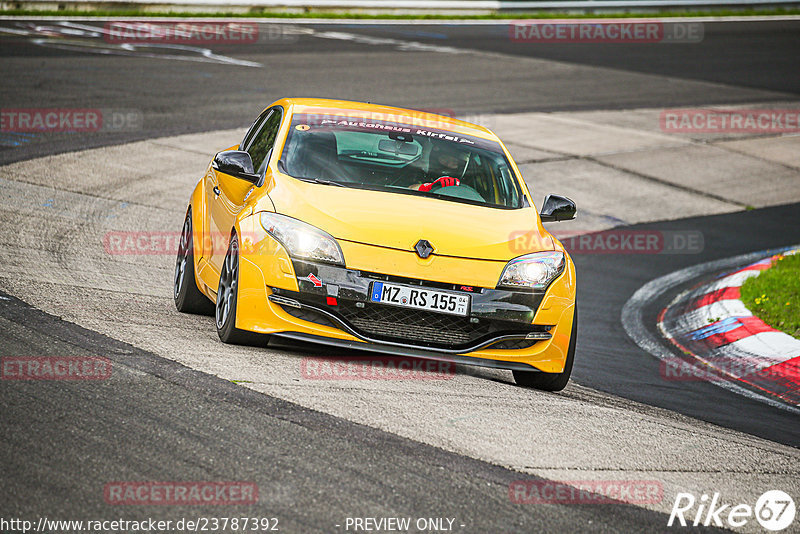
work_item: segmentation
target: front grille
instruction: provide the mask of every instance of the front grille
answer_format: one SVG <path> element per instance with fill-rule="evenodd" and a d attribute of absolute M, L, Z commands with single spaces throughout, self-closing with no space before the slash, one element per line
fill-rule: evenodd
<path fill-rule="evenodd" d="M 468 344 L 491 333 L 490 324 L 486 321 L 472 323 L 465 317 L 384 305 L 367 304 L 362 308 L 356 307 L 353 303 L 340 301 L 338 312 L 356 329 L 372 337 L 385 338 L 401 341 L 412 341 L 417 344 L 428 345 L 454 346 Z"/>
<path fill-rule="evenodd" d="M 327 304 L 324 296 L 299 293 L 274 288 L 270 300 L 280 305 L 285 312 L 301 320 L 348 331 L 358 336 L 381 342 L 389 342 L 422 347 L 453 350 L 472 350 L 476 347 L 488 344 L 490 348 L 510 350 L 526 348 L 536 343 L 536 339 L 512 339 L 489 344 L 501 336 L 515 336 L 521 338 L 532 333 L 547 335 L 550 327 L 501 318 L 476 316 L 467 317 L 382 304 L 342 297 L 341 292 L 336 305 Z M 330 317 L 320 310 L 330 313 Z"/>

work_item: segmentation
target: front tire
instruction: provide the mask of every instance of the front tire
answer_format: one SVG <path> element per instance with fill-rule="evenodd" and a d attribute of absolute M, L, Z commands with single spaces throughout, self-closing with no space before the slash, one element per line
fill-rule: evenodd
<path fill-rule="evenodd" d="M 213 316 L 214 310 L 213 303 L 198 289 L 195 277 L 193 250 L 194 246 L 191 209 L 189 210 L 185 220 L 179 244 L 174 277 L 174 300 L 177 310 L 181 312 Z"/>
<path fill-rule="evenodd" d="M 571 331 L 567 357 L 564 369 L 561 373 L 549 373 L 534 371 L 520 371 L 514 370 L 513 374 L 516 384 L 525 387 L 554 392 L 563 390 L 566 386 L 569 380 L 573 366 L 574 358 L 576 347 L 578 317 L 576 304 L 574 310 L 573 322 Z"/>
<path fill-rule="evenodd" d="M 239 258 L 239 246 L 237 234 L 233 233 L 221 271 L 215 308 L 215 320 L 219 337 L 221 341 L 228 344 L 245 345 L 266 345 L 269 336 L 235 328 L 238 292 Z"/>

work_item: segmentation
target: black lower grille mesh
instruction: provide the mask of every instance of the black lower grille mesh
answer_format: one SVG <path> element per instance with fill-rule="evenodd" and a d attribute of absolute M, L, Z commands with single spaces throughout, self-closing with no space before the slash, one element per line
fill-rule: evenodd
<path fill-rule="evenodd" d="M 521 340 L 508 340 L 499 342 L 494 344 L 489 347 L 490 349 L 511 350 L 516 350 L 528 348 L 534 345 L 538 341 L 536 340 L 519 339 Z"/>
<path fill-rule="evenodd" d="M 342 302 L 338 311 L 353 327 L 371 336 L 403 340 L 409 340 L 422 344 L 446 345 L 446 346 L 467 344 L 490 333 L 489 324 L 484 321 L 478 324 L 472 323 L 465 317 L 384 305 L 365 304 L 365 308 L 358 308 L 354 304 Z"/>

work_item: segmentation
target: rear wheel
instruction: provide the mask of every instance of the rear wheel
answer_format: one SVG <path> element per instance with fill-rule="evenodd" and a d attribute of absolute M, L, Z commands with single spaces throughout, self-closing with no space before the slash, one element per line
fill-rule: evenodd
<path fill-rule="evenodd" d="M 179 244 L 174 277 L 174 300 L 177 310 L 181 312 L 208 315 L 213 315 L 214 309 L 213 303 L 201 292 L 197 286 L 195 275 L 193 253 L 193 236 L 191 210 L 187 213 Z"/>
<path fill-rule="evenodd" d="M 570 377 L 573 365 L 576 346 L 578 317 L 576 304 L 574 310 L 574 314 L 567 357 L 564 369 L 561 373 L 549 373 L 534 371 L 520 371 L 514 370 L 513 374 L 515 381 L 518 385 L 547 391 L 562 391 L 566 386 Z"/>
<path fill-rule="evenodd" d="M 236 328 L 235 325 L 238 291 L 239 259 L 239 245 L 237 235 L 233 233 L 221 271 L 215 310 L 216 325 L 219 337 L 224 343 L 242 345 L 266 345 L 269 336 Z"/>

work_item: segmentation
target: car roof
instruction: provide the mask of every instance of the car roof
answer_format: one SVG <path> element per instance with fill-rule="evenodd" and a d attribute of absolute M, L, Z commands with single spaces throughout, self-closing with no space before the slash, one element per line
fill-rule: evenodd
<path fill-rule="evenodd" d="M 290 109 L 290 113 L 331 114 L 338 114 L 352 115 L 359 118 L 370 118 L 422 127 L 427 127 L 499 141 L 496 135 L 488 128 L 453 118 L 454 111 L 444 109 L 425 111 L 374 104 L 367 102 L 314 98 L 284 98 L 272 105 L 282 105 Z M 433 113 L 438 110 L 443 113 Z"/>

